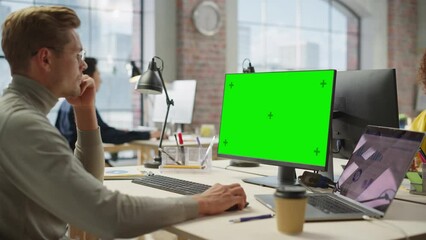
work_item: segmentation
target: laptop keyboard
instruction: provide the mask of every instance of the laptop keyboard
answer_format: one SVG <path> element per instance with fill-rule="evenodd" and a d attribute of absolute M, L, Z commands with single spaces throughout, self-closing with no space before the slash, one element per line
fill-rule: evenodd
<path fill-rule="evenodd" d="M 362 211 L 354 207 L 347 205 L 342 202 L 327 195 L 312 195 L 308 197 L 308 203 L 313 206 L 322 211 L 325 213 L 362 213 Z"/>
<path fill-rule="evenodd" d="M 203 184 L 195 182 L 184 180 L 174 178 L 161 175 L 154 175 L 150 176 L 145 176 L 132 180 L 133 183 L 139 184 L 150 187 L 167 191 L 172 192 L 183 195 L 192 195 L 201 193 L 211 187 L 210 185 Z"/>

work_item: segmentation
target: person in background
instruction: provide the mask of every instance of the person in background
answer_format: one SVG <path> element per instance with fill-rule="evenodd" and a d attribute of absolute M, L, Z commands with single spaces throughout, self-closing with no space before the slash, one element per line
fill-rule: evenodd
<path fill-rule="evenodd" d="M 99 113 L 96 109 L 96 115 L 100 129 L 103 143 L 122 144 L 135 140 L 146 140 L 152 138 L 159 138 L 161 133 L 160 131 L 145 132 L 141 131 L 128 131 L 117 129 L 108 125 L 108 124 L 104 122 Z M 77 131 L 75 123 L 73 107 L 66 101 L 63 101 L 59 109 L 55 125 L 66 139 L 69 143 L 71 149 L 74 150 L 75 148 L 75 143 L 77 139 Z M 88 75 L 95 80 L 96 91 L 98 91 L 100 87 L 102 81 L 97 66 L 97 59 L 89 57 L 85 58 L 87 66 L 83 73 Z"/>
<path fill-rule="evenodd" d="M 11 83 L 0 98 L 0 224 L 0 239 L 84 239 L 88 235 L 80 235 L 86 232 L 103 239 L 124 238 L 135 237 L 158 229 L 201 216 L 219 214 L 236 205 L 241 209 L 246 205 L 246 193 L 239 184 L 221 185 L 217 183 L 200 195 L 162 198 L 129 195 L 107 189 L 102 182 L 104 170 L 103 148 L 96 113 L 95 103 L 96 87 L 93 79 L 82 73 L 87 66 L 84 60 L 84 50 L 76 30 L 80 25 L 80 20 L 73 9 L 62 6 L 34 6 L 18 10 L 8 15 L 2 26 L 2 47 L 5 57 L 9 64 L 12 77 Z M 74 153 L 69 150 L 68 142 L 50 122 L 47 115 L 62 96 L 73 106 L 77 130 L 77 140 Z M 74 227 L 81 230 L 76 237 Z"/>
<path fill-rule="evenodd" d="M 426 110 L 423 110 L 412 122 L 410 126 L 410 130 L 422 132 L 426 132 Z M 418 80 L 424 91 L 426 91 L 426 50 L 421 60 L 419 69 L 418 74 Z M 421 160 L 420 157 L 416 156 L 410 168 L 410 171 L 416 171 L 420 168 L 421 164 Z M 422 149 L 426 151 L 426 141 L 423 141 L 422 145 Z"/>

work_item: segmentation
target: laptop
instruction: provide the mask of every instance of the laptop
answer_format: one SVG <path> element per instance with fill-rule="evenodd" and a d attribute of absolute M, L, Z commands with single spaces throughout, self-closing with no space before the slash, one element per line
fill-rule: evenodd
<path fill-rule="evenodd" d="M 425 133 L 423 133 L 391 128 L 372 126 L 367 126 L 365 131 L 360 138 L 338 181 L 333 192 L 323 193 L 308 193 L 308 202 L 305 214 L 306 221 L 327 221 L 364 219 L 366 216 L 374 218 L 382 218 L 385 214 L 395 196 L 398 189 L 415 155 L 418 151 L 421 145 Z M 256 199 L 274 211 L 274 202 L 273 195 L 255 195 Z"/>

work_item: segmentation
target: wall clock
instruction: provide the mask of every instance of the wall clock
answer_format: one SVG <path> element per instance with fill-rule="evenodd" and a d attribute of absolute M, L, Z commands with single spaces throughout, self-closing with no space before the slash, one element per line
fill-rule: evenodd
<path fill-rule="evenodd" d="M 220 10 L 218 6 L 215 2 L 211 1 L 203 1 L 196 6 L 193 12 L 193 16 L 192 16 L 195 27 L 201 34 L 208 36 L 212 36 L 218 32 L 221 26 L 221 19 Z"/>

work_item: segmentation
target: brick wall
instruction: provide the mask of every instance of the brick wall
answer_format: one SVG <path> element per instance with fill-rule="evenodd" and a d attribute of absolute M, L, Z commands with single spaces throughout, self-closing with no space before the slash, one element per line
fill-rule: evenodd
<path fill-rule="evenodd" d="M 359 23 L 356 18 L 350 18 L 348 22 L 347 23 L 347 32 L 348 36 L 347 43 L 347 70 L 356 70 L 360 68 L 359 60 L 360 56 L 359 57 L 360 52 L 359 47 L 360 49 L 360 40 L 358 36 L 360 29 Z"/>
<path fill-rule="evenodd" d="M 388 67 L 397 69 L 397 80 L 398 96 L 399 112 L 404 113 L 413 118 L 417 113 L 414 111 L 416 92 L 416 79 L 419 62 L 417 54 L 417 0 L 388 0 Z"/>
<path fill-rule="evenodd" d="M 177 7 L 177 79 L 197 79 L 197 88 L 192 127 L 197 127 L 201 124 L 208 123 L 212 123 L 216 125 L 216 129 L 219 125 L 221 109 L 224 75 L 226 71 L 226 57 L 225 0 L 216 0 L 221 12 L 222 24 L 219 32 L 212 36 L 205 36 L 197 31 L 192 21 L 192 13 L 194 9 L 201 1 L 199 0 L 177 0 Z"/>

